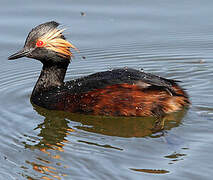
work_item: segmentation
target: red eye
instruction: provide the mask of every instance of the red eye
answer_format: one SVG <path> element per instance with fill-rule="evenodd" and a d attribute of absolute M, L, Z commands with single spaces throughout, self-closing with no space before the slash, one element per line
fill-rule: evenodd
<path fill-rule="evenodd" d="M 37 47 L 43 47 L 44 46 L 44 42 L 40 40 L 38 40 L 36 44 Z"/>

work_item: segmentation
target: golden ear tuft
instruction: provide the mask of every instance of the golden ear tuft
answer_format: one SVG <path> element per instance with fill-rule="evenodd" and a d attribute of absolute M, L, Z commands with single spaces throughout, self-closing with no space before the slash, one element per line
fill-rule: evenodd
<path fill-rule="evenodd" d="M 44 43 L 44 47 L 51 50 L 56 52 L 59 53 L 60 56 L 65 57 L 70 59 L 70 58 L 72 55 L 70 48 L 72 48 L 76 50 L 79 50 L 76 47 L 64 39 L 62 37 L 62 32 L 66 29 L 62 29 L 60 30 L 56 28 L 52 30 L 45 34 L 41 37 L 40 37 L 37 42 L 39 41 Z M 37 47 L 39 47 L 38 45 Z"/>

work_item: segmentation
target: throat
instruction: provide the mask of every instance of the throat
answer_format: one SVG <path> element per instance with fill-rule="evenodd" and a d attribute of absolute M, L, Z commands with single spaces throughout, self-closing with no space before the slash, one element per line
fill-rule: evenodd
<path fill-rule="evenodd" d="M 43 67 L 41 73 L 37 82 L 33 90 L 32 97 L 35 96 L 36 96 L 43 92 L 46 92 L 52 88 L 56 87 L 61 86 L 64 84 L 64 79 L 66 72 L 68 64 L 66 65 L 57 64 L 49 65 L 43 64 Z"/>

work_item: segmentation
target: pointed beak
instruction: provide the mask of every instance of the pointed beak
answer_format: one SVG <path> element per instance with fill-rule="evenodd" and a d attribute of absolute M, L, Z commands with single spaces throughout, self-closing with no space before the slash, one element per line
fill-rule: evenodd
<path fill-rule="evenodd" d="M 8 60 L 12 60 L 17 59 L 23 57 L 25 57 L 28 53 L 29 55 L 29 50 L 23 48 L 23 49 L 16 53 L 8 57 Z"/>

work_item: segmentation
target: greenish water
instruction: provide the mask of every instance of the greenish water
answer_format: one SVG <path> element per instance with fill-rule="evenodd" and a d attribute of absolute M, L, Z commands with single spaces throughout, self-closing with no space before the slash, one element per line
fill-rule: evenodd
<path fill-rule="evenodd" d="M 212 179 L 212 157 L 213 142 L 212 138 L 213 114 L 213 24 L 210 20 L 213 16 L 212 6 L 213 2 L 209 0 L 205 1 L 197 0 L 193 1 L 145 0 L 89 1 L 33 1 L 1 1 L 0 13 L 1 17 L 0 24 L 1 28 L 0 55 L 1 59 L 0 74 L 0 179 L 73 179 L 77 180 L 84 179 L 130 179 L 159 179 Z M 75 57 L 69 67 L 66 80 L 72 79 L 100 71 L 121 67 L 127 67 L 144 70 L 167 78 L 181 80 L 181 85 L 187 90 L 192 104 L 188 111 L 171 114 L 158 123 L 152 118 L 116 118 L 82 115 L 51 111 L 32 106 L 29 100 L 31 92 L 41 70 L 41 64 L 34 60 L 25 58 L 15 61 L 8 61 L 7 57 L 22 47 L 26 37 L 31 28 L 39 24 L 51 20 L 58 21 L 67 28 L 66 37 L 80 50 L 81 54 L 74 53 Z M 161 131 L 161 126 L 164 126 L 165 130 Z M 85 55 L 86 59 L 80 57 Z"/>

